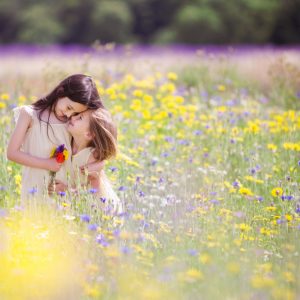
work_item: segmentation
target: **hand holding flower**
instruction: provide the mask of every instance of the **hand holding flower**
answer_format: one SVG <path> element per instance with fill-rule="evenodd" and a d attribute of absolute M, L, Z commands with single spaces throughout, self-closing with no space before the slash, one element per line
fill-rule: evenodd
<path fill-rule="evenodd" d="M 58 147 L 53 149 L 50 155 L 50 160 L 51 168 L 48 169 L 52 170 L 50 172 L 50 179 L 49 186 L 53 185 L 54 180 L 56 172 L 60 169 L 61 165 L 64 161 L 68 159 L 68 150 L 66 149 L 64 144 L 63 144 Z"/>

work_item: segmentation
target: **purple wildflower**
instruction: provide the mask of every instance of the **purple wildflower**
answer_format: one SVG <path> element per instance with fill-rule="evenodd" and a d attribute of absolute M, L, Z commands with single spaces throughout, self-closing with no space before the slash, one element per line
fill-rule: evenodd
<path fill-rule="evenodd" d="M 80 215 L 80 217 L 81 221 L 89 223 L 90 221 L 90 216 L 86 214 L 84 214 Z"/>
<path fill-rule="evenodd" d="M 113 231 L 113 235 L 116 237 L 119 237 L 121 232 L 122 231 L 118 228 Z"/>
<path fill-rule="evenodd" d="M 234 181 L 232 184 L 233 187 L 235 188 L 239 188 L 239 182 L 238 181 Z"/>
<path fill-rule="evenodd" d="M 16 108 L 18 106 L 14 103 L 13 103 L 9 105 L 9 108 L 12 109 Z"/>
<path fill-rule="evenodd" d="M 265 199 L 261 196 L 257 196 L 257 200 L 260 202 L 261 202 Z"/>
<path fill-rule="evenodd" d="M 198 136 L 202 134 L 202 131 L 200 130 L 195 130 L 194 133 L 194 135 Z"/>
<path fill-rule="evenodd" d="M 90 188 L 92 189 L 89 189 L 89 193 L 94 194 L 98 192 L 98 190 L 94 188 Z"/>
<path fill-rule="evenodd" d="M 151 165 L 154 166 L 158 163 L 158 159 L 157 158 L 153 158 L 151 162 Z"/>
<path fill-rule="evenodd" d="M 97 234 L 96 241 L 96 242 L 104 247 L 107 247 L 109 244 L 106 240 L 103 234 L 99 234 L 98 236 Z"/>
<path fill-rule="evenodd" d="M 28 192 L 30 192 L 28 193 L 33 195 L 37 192 L 37 188 L 33 187 L 31 189 L 30 188 Z"/>
<path fill-rule="evenodd" d="M 0 217 L 5 217 L 7 215 L 7 211 L 3 209 L 0 209 Z"/>
<path fill-rule="evenodd" d="M 166 138 L 165 136 L 165 141 L 170 143 L 174 141 L 175 140 L 171 137 L 167 136 Z"/>
<path fill-rule="evenodd" d="M 129 254 L 133 251 L 129 248 L 130 247 L 125 246 L 121 247 L 121 252 L 124 254 Z"/>
<path fill-rule="evenodd" d="M 188 252 L 188 254 L 192 256 L 196 256 L 198 253 L 199 252 L 195 249 L 189 249 Z"/>
<path fill-rule="evenodd" d="M 59 153 L 64 151 L 65 147 L 65 145 L 63 144 L 61 145 L 57 148 L 57 152 Z"/>
<path fill-rule="evenodd" d="M 92 231 L 96 231 L 98 227 L 98 225 L 96 224 L 89 224 L 88 227 L 88 229 Z"/>
<path fill-rule="evenodd" d="M 111 172 L 114 172 L 118 170 L 118 168 L 113 166 L 109 168 Z"/>
<path fill-rule="evenodd" d="M 138 195 L 139 193 L 139 197 L 144 197 L 145 195 L 145 193 L 143 191 L 139 191 Z"/>
<path fill-rule="evenodd" d="M 219 203 L 219 201 L 215 199 L 211 199 L 213 200 L 210 200 L 210 204 L 211 203 L 215 205 L 218 205 Z"/>

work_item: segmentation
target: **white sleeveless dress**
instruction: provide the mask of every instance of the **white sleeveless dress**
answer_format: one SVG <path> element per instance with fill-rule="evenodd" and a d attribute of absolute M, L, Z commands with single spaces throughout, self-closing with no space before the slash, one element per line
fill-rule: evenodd
<path fill-rule="evenodd" d="M 71 152 L 70 135 L 67 130 L 66 124 L 50 124 L 47 131 L 47 123 L 38 119 L 37 112 L 32 106 L 28 105 L 29 106 L 21 106 L 14 109 L 14 113 L 15 121 L 17 121 L 21 111 L 24 111 L 31 117 L 32 121 L 31 127 L 27 131 L 21 150 L 26 153 L 41 158 L 49 158 L 52 150 L 63 143 L 69 152 L 69 157 L 63 164 L 60 170 L 55 174 L 55 178 L 67 184 L 68 182 L 68 175 L 71 171 Z M 50 177 L 50 171 L 41 169 L 24 166 L 22 176 L 21 201 L 32 198 L 33 196 L 42 198 L 46 196 L 47 198 L 47 190 Z"/>
<path fill-rule="evenodd" d="M 105 202 L 107 205 L 111 205 L 114 214 L 118 215 L 123 212 L 123 206 L 122 202 L 113 189 L 110 181 L 106 175 L 104 171 L 102 171 L 99 176 L 100 176 L 100 189 L 99 193 L 101 198 L 105 198 Z M 79 168 L 87 164 L 91 155 L 92 155 L 93 149 L 92 147 L 88 147 L 71 156 L 72 165 L 73 173 L 71 177 L 72 179 L 72 184 L 77 186 L 83 184 L 87 185 L 87 176 L 81 174 Z"/>

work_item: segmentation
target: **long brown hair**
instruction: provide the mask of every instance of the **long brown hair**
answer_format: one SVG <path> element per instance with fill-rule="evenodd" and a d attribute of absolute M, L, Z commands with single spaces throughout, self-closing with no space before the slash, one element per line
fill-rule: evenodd
<path fill-rule="evenodd" d="M 95 159 L 100 160 L 100 161 L 109 159 L 117 155 L 117 128 L 113 121 L 112 117 L 109 111 L 103 108 L 99 108 L 99 109 L 91 111 L 90 118 L 90 131 L 94 139 L 87 145 L 95 149 L 93 153 Z"/>
<path fill-rule="evenodd" d="M 57 103 L 60 98 L 68 97 L 72 101 L 85 105 L 89 109 L 105 108 L 101 100 L 95 84 L 92 78 L 89 76 L 81 74 L 75 74 L 68 77 L 62 81 L 46 96 L 36 101 L 33 106 L 38 112 L 39 121 L 42 114 L 45 110 L 55 111 L 55 107 Z M 49 123 L 50 114 L 49 113 L 48 122 Z"/>
<path fill-rule="evenodd" d="M 36 101 L 33 105 L 34 109 L 37 110 L 37 115 L 39 120 L 42 121 L 41 117 L 44 111 L 49 110 L 50 112 L 53 111 L 57 119 L 61 119 L 56 115 L 55 108 L 57 103 L 60 98 L 68 97 L 70 100 L 87 106 L 87 109 L 105 108 L 101 100 L 95 84 L 92 78 L 89 76 L 81 74 L 75 74 L 66 78 L 62 81 L 46 96 Z M 50 114 L 49 112 L 47 122 L 47 134 L 49 138 L 48 131 L 49 125 L 54 135 L 53 129 L 49 122 L 50 118 Z"/>

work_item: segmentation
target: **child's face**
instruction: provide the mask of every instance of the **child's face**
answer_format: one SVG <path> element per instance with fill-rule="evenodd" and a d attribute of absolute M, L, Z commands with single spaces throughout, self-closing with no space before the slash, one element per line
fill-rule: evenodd
<path fill-rule="evenodd" d="M 62 98 L 60 98 L 57 102 L 55 107 L 55 111 L 56 115 L 60 118 L 68 118 L 68 119 L 73 115 L 77 113 L 80 113 L 86 110 L 87 108 L 86 106 L 80 103 L 75 102 L 66 97 Z"/>
<path fill-rule="evenodd" d="M 86 137 L 88 140 L 90 136 L 90 111 L 88 110 L 76 115 L 71 117 L 68 123 L 68 124 L 67 128 L 71 135 L 74 136 Z"/>

